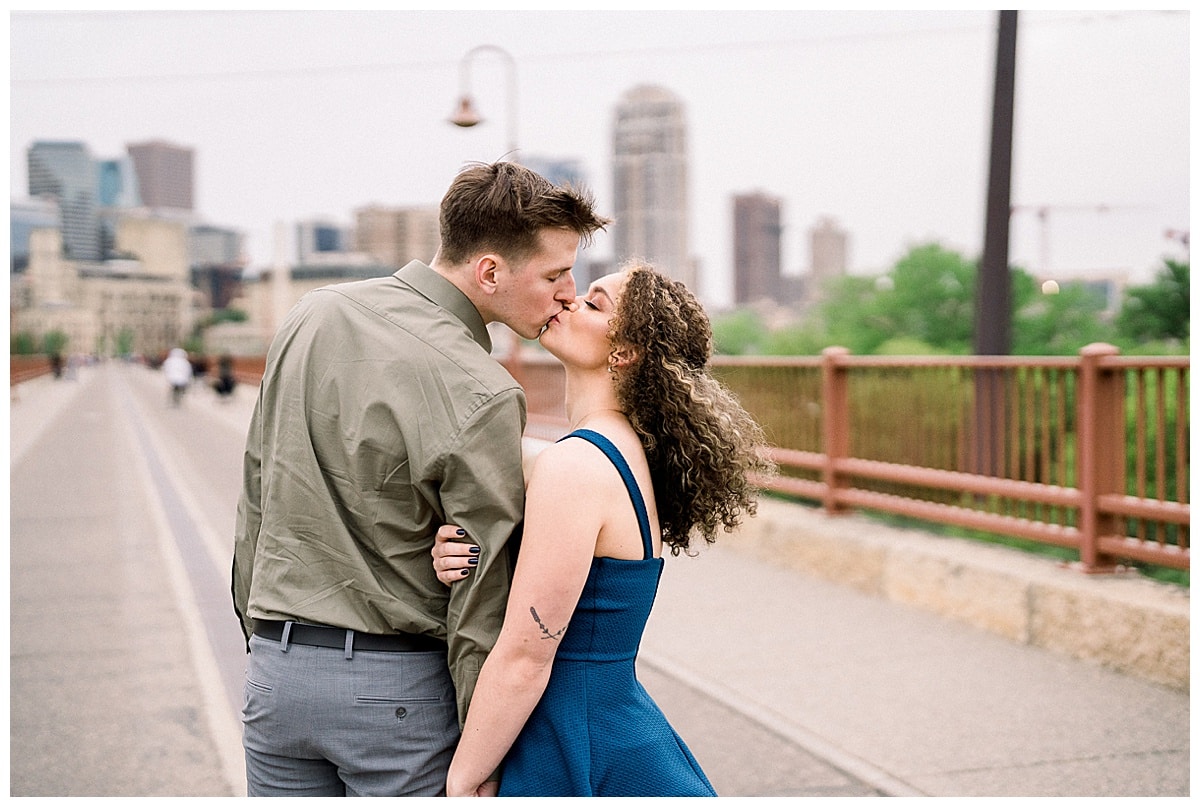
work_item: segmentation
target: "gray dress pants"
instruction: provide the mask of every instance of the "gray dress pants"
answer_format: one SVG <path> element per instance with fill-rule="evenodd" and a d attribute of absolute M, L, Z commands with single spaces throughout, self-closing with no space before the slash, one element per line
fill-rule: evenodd
<path fill-rule="evenodd" d="M 243 732 L 249 796 L 443 796 L 446 772 L 459 736 L 455 691 L 443 652 L 395 652 L 353 651 L 351 658 L 341 649 L 288 644 L 252 636 L 244 695 Z"/>

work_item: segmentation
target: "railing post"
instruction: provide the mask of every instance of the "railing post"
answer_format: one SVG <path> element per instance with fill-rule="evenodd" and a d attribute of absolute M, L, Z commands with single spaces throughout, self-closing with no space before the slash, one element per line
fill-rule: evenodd
<path fill-rule="evenodd" d="M 1100 512 L 1097 501 L 1101 495 L 1120 492 L 1124 459 L 1126 431 L 1124 421 L 1123 377 L 1118 373 L 1100 367 L 1101 358 L 1120 354 L 1116 346 L 1093 342 L 1080 350 L 1080 370 L 1077 409 L 1078 416 L 1077 451 L 1078 485 L 1081 495 L 1079 526 L 1081 535 L 1080 566 L 1085 573 L 1109 573 L 1117 569 L 1114 559 L 1099 552 L 1099 536 L 1115 534 L 1121 532 L 1118 517 Z"/>
<path fill-rule="evenodd" d="M 849 456 L 850 440 L 848 377 L 847 367 L 839 360 L 851 353 L 847 348 L 834 346 L 822 350 L 822 383 L 823 413 L 822 424 L 825 462 L 822 471 L 822 480 L 825 485 L 823 507 L 827 514 L 845 513 L 848 509 L 839 503 L 837 494 L 842 482 L 835 470 L 835 462 Z"/>

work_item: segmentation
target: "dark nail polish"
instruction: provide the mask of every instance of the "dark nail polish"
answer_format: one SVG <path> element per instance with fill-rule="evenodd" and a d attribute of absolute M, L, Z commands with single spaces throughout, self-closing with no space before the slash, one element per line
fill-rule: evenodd
<path fill-rule="evenodd" d="M 468 559 L 468 563 L 474 565 L 478 564 L 480 558 L 474 557 Z"/>
<path fill-rule="evenodd" d="M 470 571 L 469 569 L 464 569 L 461 571 L 461 575 L 464 576 L 468 575 Z"/>
<path fill-rule="evenodd" d="M 456 530 L 456 534 L 460 536 L 465 536 L 465 530 L 464 530 L 460 528 Z"/>
<path fill-rule="evenodd" d="M 470 553 L 475 554 L 479 554 L 481 550 L 479 546 L 475 545 L 472 545 L 469 550 Z"/>

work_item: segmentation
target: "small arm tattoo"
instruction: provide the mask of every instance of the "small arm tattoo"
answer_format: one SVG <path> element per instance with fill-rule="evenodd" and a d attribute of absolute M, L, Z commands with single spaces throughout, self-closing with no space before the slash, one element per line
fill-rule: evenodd
<path fill-rule="evenodd" d="M 537 613 L 535 608 L 531 606 L 530 611 L 533 618 L 540 628 L 544 636 L 541 638 L 556 640 L 564 633 L 565 627 L 552 634 L 542 621 Z"/>

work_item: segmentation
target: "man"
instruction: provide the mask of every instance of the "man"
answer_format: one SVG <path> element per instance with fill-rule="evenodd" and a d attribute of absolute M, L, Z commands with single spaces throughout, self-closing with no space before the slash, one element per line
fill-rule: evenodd
<path fill-rule="evenodd" d="M 521 525 L 524 501 L 520 443 L 525 421 L 525 398 L 517 382 L 491 357 L 487 323 L 500 322 L 530 340 L 575 298 L 573 267 L 578 246 L 609 222 L 593 212 L 590 198 L 551 183 L 517 164 L 472 165 L 457 176 L 440 205 L 441 246 L 430 267 L 414 260 L 390 277 L 326 287 L 307 294 L 282 323 L 271 346 L 246 446 L 233 569 L 233 597 L 250 650 L 243 721 L 249 795 L 437 795 L 443 792 L 446 772 L 479 670 L 501 627 L 511 572 L 507 543 Z M 435 532 L 442 524 L 457 524 L 481 549 L 469 578 L 449 590 L 437 581 L 430 558 Z"/>

